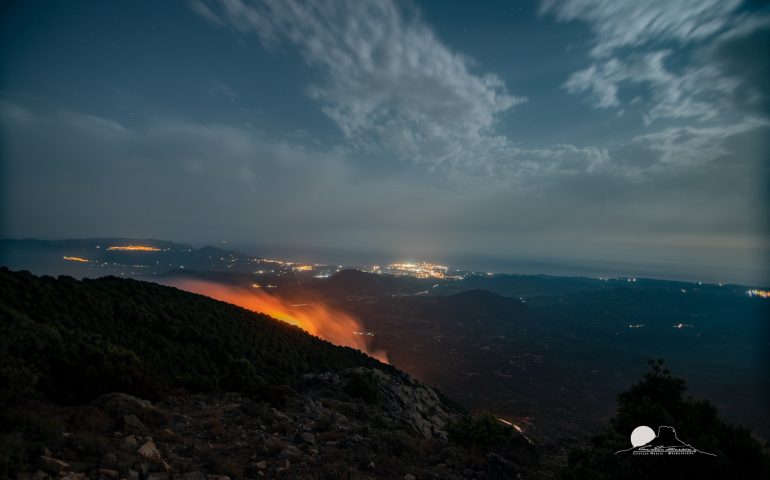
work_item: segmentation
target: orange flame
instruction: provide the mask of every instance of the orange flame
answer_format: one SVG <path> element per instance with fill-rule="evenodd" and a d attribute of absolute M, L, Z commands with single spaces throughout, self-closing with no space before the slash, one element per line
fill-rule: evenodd
<path fill-rule="evenodd" d="M 388 363 L 386 351 L 372 350 L 369 345 L 371 336 L 359 334 L 363 329 L 361 323 L 351 315 L 319 303 L 292 305 L 280 298 L 266 293 L 262 290 L 254 290 L 228 286 L 212 282 L 186 279 L 169 282 L 175 287 L 239 306 L 249 310 L 266 314 L 274 318 L 299 327 L 311 334 L 338 345 L 355 348 L 384 363 Z"/>
<path fill-rule="evenodd" d="M 156 252 L 162 250 L 159 248 L 150 246 L 140 245 L 128 245 L 124 246 L 111 246 L 106 249 L 112 251 L 145 251 Z"/>
<path fill-rule="evenodd" d="M 90 260 L 81 257 L 69 256 L 62 256 L 63 259 L 68 261 L 72 261 L 84 263 L 88 263 L 89 261 Z"/>

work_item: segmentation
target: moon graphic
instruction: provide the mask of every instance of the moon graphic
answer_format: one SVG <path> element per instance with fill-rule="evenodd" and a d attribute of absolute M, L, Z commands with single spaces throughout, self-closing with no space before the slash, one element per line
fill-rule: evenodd
<path fill-rule="evenodd" d="M 639 426 L 634 429 L 630 436 L 631 444 L 635 447 L 641 446 L 647 444 L 657 436 L 651 427 L 645 426 Z"/>

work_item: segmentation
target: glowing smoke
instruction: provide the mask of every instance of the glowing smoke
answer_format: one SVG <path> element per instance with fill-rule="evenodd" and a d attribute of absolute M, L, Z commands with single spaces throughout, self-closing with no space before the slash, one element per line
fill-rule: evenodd
<path fill-rule="evenodd" d="M 365 335 L 358 335 L 353 332 L 363 332 L 362 324 L 353 316 L 320 303 L 293 305 L 280 298 L 259 290 L 229 286 L 207 281 L 182 279 L 169 282 L 174 287 L 233 304 L 255 312 L 260 312 L 282 321 L 299 327 L 311 334 L 338 345 L 355 348 L 387 364 L 387 356 L 385 352 L 372 350 L 369 344 L 372 337 Z"/>

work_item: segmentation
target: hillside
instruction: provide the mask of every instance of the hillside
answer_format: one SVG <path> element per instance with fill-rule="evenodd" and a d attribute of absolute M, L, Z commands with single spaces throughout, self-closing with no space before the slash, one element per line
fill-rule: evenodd
<path fill-rule="evenodd" d="M 432 388 L 353 349 L 335 346 L 277 320 L 202 296 L 146 282 L 111 277 L 78 281 L 68 277 L 39 277 L 1 267 L 0 272 L 0 477 L 42 480 L 226 480 L 268 478 L 325 479 L 443 479 L 660 478 L 663 470 L 678 478 L 690 478 L 694 467 L 702 478 L 766 478 L 770 462 L 767 445 L 757 441 L 749 430 L 728 424 L 709 402 L 686 397 L 686 384 L 653 361 L 652 371 L 618 397 L 618 411 L 598 436 L 580 441 L 543 441 L 525 436 L 489 414 L 471 415 Z M 629 430 L 641 425 L 672 425 L 691 443 L 718 456 L 685 463 L 672 459 L 647 465 L 611 454 L 627 447 Z M 461 317 L 488 304 L 490 319 L 506 313 L 526 315 L 528 306 L 484 291 L 470 291 L 420 306 L 445 315 L 454 310 Z M 424 297 L 402 297 L 410 302 Z"/>
<path fill-rule="evenodd" d="M 236 384 L 240 390 L 291 383 L 304 373 L 334 371 L 355 367 L 376 367 L 395 374 L 394 369 L 351 349 L 338 347 L 310 335 L 295 327 L 225 303 L 156 284 L 112 277 L 79 281 L 66 277 L 36 277 L 27 273 L 15 273 L 3 268 L 0 272 L 0 308 L 4 317 L 2 339 L 5 365 L 28 369 L 40 378 L 35 387 L 44 397 L 67 401 L 82 401 L 99 394 L 117 390 L 153 398 L 177 386 L 190 391 L 218 391 Z"/>
<path fill-rule="evenodd" d="M 332 345 L 288 324 L 198 295 L 150 283 L 112 277 L 78 281 L 68 277 L 37 277 L 26 272 L 12 272 L 0 267 L 0 453 L 0 474 L 25 478 L 70 478 L 195 479 L 220 474 L 233 478 L 401 478 L 407 475 L 453 478 L 469 477 L 510 478 L 536 459 L 531 446 L 518 432 L 488 416 L 470 417 L 436 391 L 355 350 Z"/>

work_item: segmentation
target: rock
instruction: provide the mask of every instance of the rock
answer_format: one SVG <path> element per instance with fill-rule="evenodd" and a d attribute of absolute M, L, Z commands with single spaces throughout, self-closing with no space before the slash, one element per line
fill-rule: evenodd
<path fill-rule="evenodd" d="M 162 472 L 153 472 L 155 473 L 150 473 L 146 478 L 146 480 L 170 480 L 170 476 L 168 473 Z"/>
<path fill-rule="evenodd" d="M 198 471 L 188 472 L 174 475 L 174 480 L 206 480 L 206 475 Z"/>
<path fill-rule="evenodd" d="M 511 468 L 516 466 L 515 464 L 504 457 L 494 452 L 490 452 L 487 456 L 488 462 L 493 463 L 498 463 L 507 467 Z"/>
<path fill-rule="evenodd" d="M 107 452 L 104 456 L 102 460 L 102 466 L 106 468 L 113 468 L 117 467 L 118 460 L 116 454 L 111 452 Z"/>
<path fill-rule="evenodd" d="M 279 458 L 284 458 L 299 457 L 303 455 L 302 451 L 293 445 L 288 445 L 284 450 L 279 453 Z"/>
<path fill-rule="evenodd" d="M 70 465 L 63 461 L 49 456 L 41 455 L 38 459 L 38 466 L 43 470 L 53 475 L 59 474 L 60 472 L 64 472 L 70 470 Z"/>
<path fill-rule="evenodd" d="M 139 455 L 153 463 L 159 463 L 162 461 L 160 453 L 157 447 L 153 441 L 146 441 L 138 450 Z"/>
<path fill-rule="evenodd" d="M 124 440 L 129 448 L 133 449 L 137 448 L 138 444 L 138 441 L 135 435 L 130 435 L 126 437 L 125 436 Z"/>
<path fill-rule="evenodd" d="M 377 385 L 380 409 L 389 417 L 399 421 L 407 425 L 426 438 L 437 438 L 442 441 L 448 441 L 446 426 L 450 416 L 444 407 L 437 393 L 430 387 L 408 377 L 390 375 L 377 369 L 369 369 L 361 367 L 344 370 L 339 373 L 306 374 L 301 377 L 300 385 L 308 388 L 315 384 L 330 384 L 344 386 L 351 377 L 362 376 L 371 377 Z M 321 407 L 314 403 L 305 405 L 305 410 L 308 415 L 317 417 L 321 412 Z M 337 425 L 338 430 L 344 430 L 339 419 Z"/>
<path fill-rule="evenodd" d="M 117 470 L 107 469 L 102 468 L 98 470 L 99 476 L 100 478 L 109 479 L 116 479 L 119 477 L 119 473 Z"/>
<path fill-rule="evenodd" d="M 267 469 L 268 464 L 267 463 L 265 460 L 263 460 L 256 463 L 256 467 L 260 470 L 264 470 Z"/>
<path fill-rule="evenodd" d="M 20 473 L 17 477 L 18 480 L 51 480 L 51 476 L 47 473 L 41 470 L 38 470 L 33 473 Z"/>
<path fill-rule="evenodd" d="M 127 480 L 139 480 L 140 478 L 139 472 L 133 469 L 129 469 L 127 475 Z"/>
<path fill-rule="evenodd" d="M 134 415 L 123 415 L 122 419 L 123 421 L 123 428 L 126 433 L 135 434 L 140 434 L 145 432 L 146 428 L 142 422 Z"/>
<path fill-rule="evenodd" d="M 416 477 L 414 475 L 410 474 L 406 474 L 403 476 L 403 480 L 416 480 Z"/>
<path fill-rule="evenodd" d="M 298 433 L 294 438 L 294 443 L 302 443 L 310 445 L 315 445 L 316 443 L 315 435 L 311 433 Z"/>
<path fill-rule="evenodd" d="M 98 469 L 98 464 L 91 462 L 74 460 L 69 462 L 70 464 L 70 470 L 74 472 L 83 473 L 87 473 L 92 470 Z"/>
<path fill-rule="evenodd" d="M 213 475 L 209 474 L 211 475 L 207 475 L 207 479 L 210 480 L 230 480 L 230 477 L 226 475 Z"/>
<path fill-rule="evenodd" d="M 78 472 L 69 472 L 68 474 L 59 477 L 59 480 L 88 480 L 88 476 L 86 473 Z"/>
<path fill-rule="evenodd" d="M 109 393 L 101 396 L 94 400 L 94 404 L 105 407 L 110 411 L 117 412 L 136 411 L 144 409 L 152 408 L 152 404 L 150 401 L 141 399 L 124 393 Z"/>

